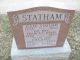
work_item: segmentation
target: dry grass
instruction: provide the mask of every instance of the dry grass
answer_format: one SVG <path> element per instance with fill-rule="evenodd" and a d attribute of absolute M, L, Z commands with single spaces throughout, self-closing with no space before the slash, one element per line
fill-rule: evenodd
<path fill-rule="evenodd" d="M 12 60 L 10 59 L 9 59 L 11 46 L 12 42 L 12 35 L 10 31 L 10 27 L 8 17 L 7 19 L 7 15 L 0 15 L 0 60 Z M 71 56 L 70 54 L 70 59 L 68 60 L 80 60 L 80 39 L 79 41 L 80 37 L 79 38 L 80 34 L 80 12 L 79 12 L 75 14 L 75 17 L 73 23 L 72 22 L 71 27 L 69 31 L 68 37 L 68 41 L 71 47 L 72 51 Z"/>
<path fill-rule="evenodd" d="M 73 23 L 71 24 L 71 28 L 70 28 L 68 36 L 68 40 L 70 44 L 72 51 L 72 53 L 70 57 L 70 60 L 80 60 L 80 12 L 77 12 L 75 15 Z"/>
<path fill-rule="evenodd" d="M 0 60 L 7 60 L 7 59 L 10 55 L 10 51 L 12 40 L 12 36 L 10 30 L 9 20 L 8 19 L 6 15 L 0 15 Z"/>

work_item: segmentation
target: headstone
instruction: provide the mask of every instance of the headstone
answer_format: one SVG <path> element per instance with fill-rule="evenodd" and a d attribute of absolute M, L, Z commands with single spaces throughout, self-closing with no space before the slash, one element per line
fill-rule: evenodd
<path fill-rule="evenodd" d="M 71 52 L 71 49 L 67 40 L 66 38 L 64 45 L 63 46 L 63 47 L 49 48 L 43 48 L 39 49 L 41 48 L 35 49 L 18 49 L 16 44 L 15 39 L 13 39 L 11 51 L 11 56 L 12 60 L 68 60 Z"/>
<path fill-rule="evenodd" d="M 21 49 L 26 48 L 36 48 L 51 47 L 62 47 L 67 36 L 70 25 L 72 21 L 72 19 L 74 15 L 74 10 L 60 9 L 59 8 L 40 6 L 42 7 L 34 7 L 22 10 L 16 11 L 8 12 L 9 20 L 11 24 L 13 34 L 15 38 L 17 45 L 17 47 Z"/>
<path fill-rule="evenodd" d="M 66 1 L 64 4 L 60 2 L 56 2 L 58 3 L 52 1 L 52 0 L 51 1 L 47 0 L 38 0 L 40 1 L 34 0 L 30 0 L 32 1 L 28 1 L 24 3 L 20 3 L 20 4 L 18 3 L 12 4 L 8 6 L 9 7 L 7 8 L 12 10 L 8 12 L 9 19 L 14 37 L 11 50 L 11 56 L 12 60 L 67 60 L 69 57 L 71 50 L 69 45 L 66 39 L 70 25 L 72 21 L 74 15 L 75 9 L 71 6 L 74 6 L 70 4 L 72 3 L 67 4 Z"/>

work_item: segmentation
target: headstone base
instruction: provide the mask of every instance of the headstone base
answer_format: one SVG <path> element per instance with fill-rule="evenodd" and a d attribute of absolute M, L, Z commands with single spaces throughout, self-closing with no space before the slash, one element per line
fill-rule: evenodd
<path fill-rule="evenodd" d="M 35 49 L 18 49 L 16 45 L 14 38 L 13 41 L 11 51 L 11 56 L 12 60 L 68 60 L 71 50 L 71 49 L 67 40 L 65 42 L 63 47 L 49 48 L 41 48 L 37 49 L 39 48 Z"/>

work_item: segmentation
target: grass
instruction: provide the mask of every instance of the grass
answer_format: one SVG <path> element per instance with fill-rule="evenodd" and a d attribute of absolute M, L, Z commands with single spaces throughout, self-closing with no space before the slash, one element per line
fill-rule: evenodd
<path fill-rule="evenodd" d="M 9 21 L 6 15 L 0 15 L 0 60 L 5 60 L 9 57 L 7 56 L 11 56 L 8 54 L 10 54 L 10 50 L 12 41 L 12 35 L 10 31 L 10 28 Z"/>
<path fill-rule="evenodd" d="M 70 60 L 80 60 L 80 12 L 77 12 L 75 15 L 73 23 L 71 25 L 68 36 L 68 40 L 70 44 L 72 50 L 72 54 L 71 55 Z"/>
<path fill-rule="evenodd" d="M 0 15 L 0 60 L 9 60 L 10 52 L 12 41 L 12 36 L 9 22 L 7 15 Z M 70 57 L 70 59 L 68 60 L 80 60 L 80 12 L 77 12 L 75 15 L 74 20 L 71 25 L 68 36 L 67 39 L 68 37 L 68 41 L 71 47 L 72 51 Z"/>

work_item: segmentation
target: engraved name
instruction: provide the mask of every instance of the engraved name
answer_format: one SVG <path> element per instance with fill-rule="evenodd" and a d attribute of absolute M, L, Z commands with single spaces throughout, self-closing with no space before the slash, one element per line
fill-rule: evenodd
<path fill-rule="evenodd" d="M 69 23 L 69 18 L 70 14 L 68 13 L 63 13 L 57 12 L 43 11 L 34 11 L 36 12 L 31 12 L 19 14 L 13 16 L 13 20 L 15 25 L 19 24 L 20 23 L 33 22 L 44 22 L 47 21 L 45 22 L 54 21 L 66 21 L 64 22 Z"/>

